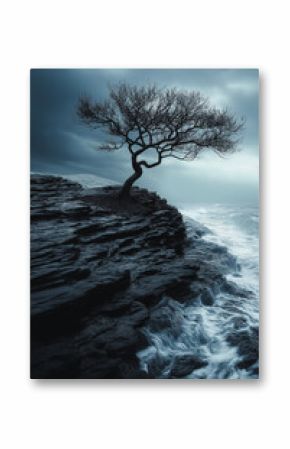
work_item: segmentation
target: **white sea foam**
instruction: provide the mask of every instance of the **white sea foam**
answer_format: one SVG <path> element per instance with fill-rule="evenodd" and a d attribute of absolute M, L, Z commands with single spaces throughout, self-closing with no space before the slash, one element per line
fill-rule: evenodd
<path fill-rule="evenodd" d="M 228 378 L 233 379 L 257 377 L 256 365 L 245 368 L 237 367 L 244 358 L 238 351 L 238 346 L 228 344 L 229 337 L 238 331 L 244 334 L 250 333 L 253 328 L 257 329 L 259 322 L 259 267 L 258 210 L 255 206 L 239 207 L 220 205 L 192 207 L 182 210 L 183 215 L 198 221 L 207 227 L 211 231 L 204 235 L 203 239 L 226 247 L 231 254 L 235 256 L 240 267 L 239 273 L 235 272 L 228 274 L 227 278 L 250 293 L 245 297 L 237 297 L 223 292 L 216 295 L 214 306 L 205 306 L 199 301 L 187 305 L 175 303 L 182 318 L 181 330 L 177 335 L 169 329 L 164 331 L 155 333 L 145 330 L 147 337 L 151 343 L 150 347 L 139 353 L 141 365 L 146 371 L 153 360 L 163 361 L 164 368 L 159 377 L 167 377 L 176 357 L 182 355 L 194 354 L 207 362 L 206 366 L 192 372 L 186 377 L 193 378 Z M 190 226 L 190 220 L 186 219 Z"/>

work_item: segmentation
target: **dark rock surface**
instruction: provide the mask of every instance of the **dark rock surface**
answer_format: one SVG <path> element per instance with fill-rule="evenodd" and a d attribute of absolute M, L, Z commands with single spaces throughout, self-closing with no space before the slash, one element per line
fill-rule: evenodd
<path fill-rule="evenodd" d="M 183 378 L 188 375 L 193 371 L 202 367 L 206 366 L 207 364 L 206 362 L 194 355 L 182 355 L 178 356 L 175 358 L 173 366 L 171 370 L 171 377 L 174 378 Z"/>
<path fill-rule="evenodd" d="M 59 378 L 146 377 L 139 369 L 136 351 L 146 346 L 146 340 L 141 331 L 143 324 L 148 318 L 148 306 L 159 300 L 160 295 L 174 284 L 187 279 L 197 268 L 195 264 L 183 266 L 181 258 L 185 241 L 185 228 L 180 213 L 156 195 L 141 189 L 134 188 L 132 200 L 124 204 L 117 199 L 118 190 L 112 187 L 91 189 L 84 189 L 78 184 L 59 177 L 33 175 L 31 179 L 31 356 L 32 363 L 31 372 L 33 378 Z"/>
<path fill-rule="evenodd" d="M 259 360 L 259 330 L 256 326 L 246 330 L 236 331 L 232 334 L 228 335 L 227 340 L 232 346 L 236 346 L 239 354 L 243 359 L 236 365 L 240 369 L 249 369 L 252 365 L 255 370 Z"/>
<path fill-rule="evenodd" d="M 117 187 L 85 189 L 78 184 L 59 177 L 32 175 L 31 180 L 31 378 L 132 378 L 153 377 L 157 370 L 153 367 L 147 374 L 140 369 L 136 352 L 147 346 L 147 341 L 142 330 L 145 325 L 157 330 L 167 326 L 174 326 L 178 333 L 178 316 L 170 320 L 168 311 L 162 307 L 163 297 L 183 302 L 199 298 L 207 307 L 214 303 L 213 291 L 235 287 L 226 285 L 224 275 L 235 262 L 225 249 L 202 240 L 203 228 L 197 224 L 191 227 L 190 245 L 181 214 L 164 200 L 143 189 L 133 188 L 131 201 L 119 202 Z M 192 356 L 184 360 L 177 360 L 171 374 L 174 377 L 182 377 L 197 367 L 198 360 Z"/>

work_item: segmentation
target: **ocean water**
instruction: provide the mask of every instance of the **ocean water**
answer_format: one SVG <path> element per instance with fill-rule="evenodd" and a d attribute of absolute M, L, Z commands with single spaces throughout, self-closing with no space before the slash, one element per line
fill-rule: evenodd
<path fill-rule="evenodd" d="M 245 379 L 258 377 L 258 362 L 248 366 L 243 366 L 243 361 L 248 357 L 239 353 L 238 345 L 229 344 L 229 340 L 233 335 L 235 340 L 240 336 L 246 337 L 246 344 L 252 341 L 253 330 L 257 331 L 259 324 L 259 211 L 257 206 L 252 205 L 240 206 L 220 204 L 207 205 L 188 206 L 182 210 L 190 234 L 190 219 L 198 221 L 207 227 L 209 231 L 201 238 L 222 246 L 226 246 L 230 254 L 235 256 L 240 270 L 229 273 L 226 277 L 240 287 L 247 290 L 249 294 L 245 297 L 240 297 L 222 292 L 215 295 L 214 305 L 206 306 L 198 300 L 189 305 L 180 304 L 176 302 L 173 306 L 174 312 L 179 318 L 181 331 L 177 334 L 173 331 L 152 332 L 147 328 L 145 332 L 150 342 L 150 346 L 139 354 L 142 369 L 149 370 L 152 365 L 161 367 L 158 377 L 164 378 L 168 377 L 176 357 L 193 355 L 203 360 L 207 365 L 183 377 L 197 379 Z M 191 249 L 187 250 L 187 257 L 190 257 Z"/>
<path fill-rule="evenodd" d="M 195 370 L 183 377 L 195 379 L 249 379 L 258 377 L 258 362 L 245 367 L 241 366 L 245 358 L 245 354 L 241 355 L 238 349 L 238 344 L 229 343 L 229 337 L 242 335 L 247 337 L 247 341 L 251 341 L 253 334 L 253 330 L 258 330 L 259 324 L 259 210 L 257 205 L 196 204 L 191 206 L 178 207 L 184 217 L 189 235 L 194 220 L 205 226 L 208 231 L 203 235 L 203 239 L 227 248 L 230 254 L 236 257 L 239 270 L 234 270 L 227 275 L 227 279 L 250 293 L 245 297 L 238 297 L 227 293 L 215 293 L 215 300 L 213 305 L 209 306 L 204 305 L 200 300 L 195 300 L 189 304 L 184 304 L 171 300 L 170 306 L 172 310 L 172 322 L 178 321 L 178 333 L 175 327 L 159 332 L 152 332 L 149 328 L 143 329 L 149 343 L 149 347 L 138 353 L 141 368 L 150 372 L 150 365 L 155 367 L 156 377 L 168 378 L 176 359 L 183 356 L 196 356 L 204 361 L 207 365 Z M 80 183 L 86 188 L 103 186 L 116 183 L 94 175 L 80 174 L 67 175 L 56 174 Z M 195 248 L 188 247 L 186 257 L 190 258 Z"/>

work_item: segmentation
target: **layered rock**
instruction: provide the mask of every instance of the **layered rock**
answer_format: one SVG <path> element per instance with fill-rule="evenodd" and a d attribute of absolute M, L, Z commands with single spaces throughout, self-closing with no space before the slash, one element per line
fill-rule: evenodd
<path fill-rule="evenodd" d="M 155 194 L 137 188 L 133 189 L 132 200 L 124 203 L 118 200 L 118 189 L 113 187 L 90 189 L 83 189 L 79 184 L 57 177 L 32 175 L 31 182 L 31 301 L 32 378 L 141 377 L 147 375 L 139 370 L 136 352 L 147 344 L 141 330 L 143 323 L 148 319 L 150 306 L 157 302 L 163 293 L 179 283 L 185 284 L 197 268 L 195 264 L 183 264 L 182 256 L 185 243 L 185 228 L 180 213 Z"/>
<path fill-rule="evenodd" d="M 192 222 L 188 231 L 178 210 L 156 195 L 143 189 L 133 188 L 131 201 L 119 201 L 117 187 L 85 189 L 78 184 L 59 177 L 32 175 L 31 180 L 31 377 L 36 378 L 128 378 L 157 377 L 162 369 L 157 359 L 147 372 L 141 370 L 136 353 L 148 345 L 144 328 L 156 331 L 174 326 L 174 332 L 179 333 L 179 316 L 170 310 L 175 301 L 182 302 L 192 301 L 197 297 L 206 307 L 214 304 L 214 292 L 234 288 L 223 276 L 237 263 L 226 249 L 204 241 L 201 237 L 205 231 L 201 225 Z M 194 353 L 174 361 L 169 377 L 183 377 L 204 364 Z"/>

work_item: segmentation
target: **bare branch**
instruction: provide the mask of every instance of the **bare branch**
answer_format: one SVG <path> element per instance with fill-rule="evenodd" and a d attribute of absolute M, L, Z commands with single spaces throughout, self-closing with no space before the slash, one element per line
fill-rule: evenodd
<path fill-rule="evenodd" d="M 203 150 L 210 149 L 220 156 L 234 152 L 238 149 L 239 137 L 244 125 L 244 121 L 237 118 L 226 110 L 218 109 L 211 106 L 206 98 L 196 91 L 182 91 L 175 89 L 161 89 L 154 85 L 142 86 L 134 86 L 123 83 L 110 88 L 108 99 L 102 102 L 83 97 L 79 100 L 78 115 L 84 123 L 94 128 L 103 128 L 113 139 L 99 146 L 97 149 L 111 151 L 127 146 L 131 155 L 133 169 L 141 176 L 143 167 L 152 168 L 161 164 L 162 160 L 169 157 L 184 161 L 193 161 Z M 145 160 L 138 160 L 148 149 L 155 149 L 157 153 L 157 161 L 150 163 Z"/>

